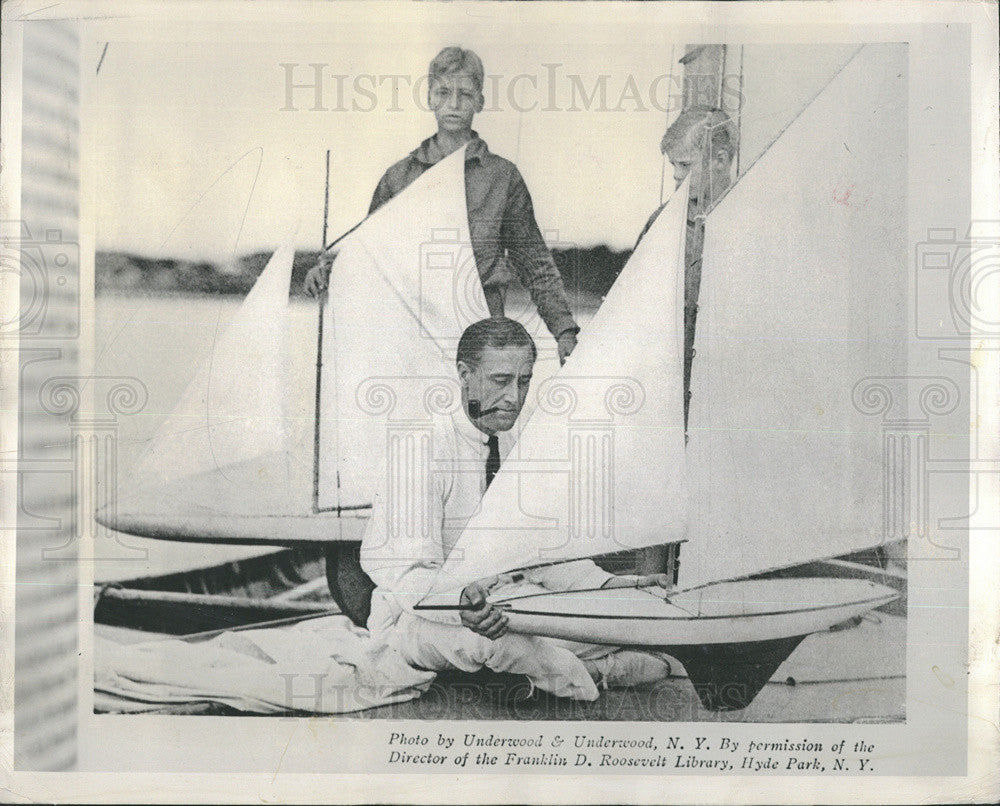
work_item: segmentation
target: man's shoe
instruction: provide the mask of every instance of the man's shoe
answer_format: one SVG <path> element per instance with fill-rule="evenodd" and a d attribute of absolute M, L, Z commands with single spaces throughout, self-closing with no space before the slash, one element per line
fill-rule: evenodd
<path fill-rule="evenodd" d="M 631 687 L 649 684 L 670 676 L 672 668 L 669 658 L 661 653 L 653 651 L 627 650 L 617 651 L 595 661 L 598 675 L 595 679 L 599 687 L 606 689 Z"/>

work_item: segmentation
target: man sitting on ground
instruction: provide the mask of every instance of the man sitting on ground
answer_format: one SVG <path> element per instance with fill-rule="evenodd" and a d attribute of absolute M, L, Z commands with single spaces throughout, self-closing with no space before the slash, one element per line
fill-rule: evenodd
<path fill-rule="evenodd" d="M 467 585 L 460 600 L 472 608 L 461 612 L 413 610 L 436 583 L 437 574 L 512 446 L 511 431 L 524 405 L 537 353 L 533 340 L 520 323 L 500 316 L 475 323 L 462 334 L 456 358 L 463 405 L 461 412 L 435 418 L 430 449 L 431 496 L 397 500 L 391 510 L 382 486 L 374 501 L 373 514 L 361 547 L 361 565 L 375 583 L 368 626 L 373 635 L 385 637 L 413 667 L 433 671 L 456 669 L 472 672 L 482 669 L 526 675 L 534 686 L 559 696 L 593 701 L 599 695 L 595 681 L 606 686 L 629 686 L 653 682 L 670 674 L 670 662 L 656 653 L 510 633 L 505 612 L 486 601 L 490 591 L 515 583 L 521 593 L 670 584 L 667 574 L 617 576 L 604 571 L 590 560 L 578 560 L 526 571 L 520 582 L 507 575 Z M 426 512 L 422 522 L 413 523 L 413 509 Z M 391 485 L 398 497 L 399 484 Z"/>

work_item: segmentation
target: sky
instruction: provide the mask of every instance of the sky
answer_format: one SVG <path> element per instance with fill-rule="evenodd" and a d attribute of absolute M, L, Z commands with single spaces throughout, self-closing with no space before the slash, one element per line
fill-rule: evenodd
<path fill-rule="evenodd" d="M 232 22 L 196 19 L 153 26 L 129 20 L 103 25 L 88 51 L 95 70 L 85 106 L 85 142 L 92 143 L 97 248 L 152 256 L 226 261 L 251 251 L 272 249 L 290 236 L 300 249 L 318 249 L 322 233 L 326 150 L 332 152 L 328 242 L 363 217 L 382 172 L 435 132 L 433 115 L 426 110 L 425 85 L 428 61 L 445 45 L 461 44 L 476 51 L 484 61 L 486 106 L 473 125 L 493 151 L 516 162 L 532 194 L 537 220 L 550 246 L 605 244 L 627 249 L 660 201 L 663 164 L 658 141 L 679 109 L 684 40 L 646 15 L 616 20 L 612 26 L 578 23 L 564 13 L 547 21 L 544 6 L 505 4 L 476 7 L 431 3 L 394 7 L 385 20 L 351 4 L 335 4 L 337 13 L 317 18 Z M 836 46 L 825 56 L 814 47 L 787 51 L 784 63 L 768 48 L 753 77 L 767 85 L 772 108 L 757 110 L 756 118 L 767 122 L 756 134 L 759 149 L 771 130 L 788 121 L 813 89 L 844 58 L 845 46 Z M 768 69 L 780 64 L 778 91 Z"/>
<path fill-rule="evenodd" d="M 658 146 L 668 116 L 650 103 L 650 84 L 661 73 L 659 106 L 667 107 L 671 45 L 652 36 L 642 58 L 609 49 L 598 60 L 590 43 L 559 44 L 528 39 L 516 26 L 496 28 L 486 20 L 423 33 L 408 42 L 379 36 L 331 38 L 329 32 L 316 32 L 317 43 L 111 41 L 95 83 L 94 124 L 98 134 L 98 245 L 148 254 L 216 258 L 272 245 L 298 227 L 297 242 L 304 248 L 317 248 L 321 237 L 326 149 L 331 149 L 330 239 L 364 216 L 381 173 L 435 131 L 433 115 L 426 110 L 424 85 L 428 62 L 442 46 L 458 42 L 472 48 L 482 57 L 487 71 L 486 106 L 473 125 L 493 151 L 516 161 L 532 194 L 538 220 L 550 242 L 628 245 L 659 201 L 661 162 Z M 313 111 L 315 92 L 310 88 L 292 90 L 290 110 L 285 80 L 303 84 L 316 81 L 314 64 L 322 65 L 323 111 Z M 592 95 L 605 75 L 606 101 Z"/>

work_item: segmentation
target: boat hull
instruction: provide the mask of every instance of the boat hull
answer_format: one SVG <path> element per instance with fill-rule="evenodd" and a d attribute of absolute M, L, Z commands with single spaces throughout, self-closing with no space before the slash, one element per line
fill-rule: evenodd
<path fill-rule="evenodd" d="M 313 512 L 308 492 L 311 483 L 301 457 L 288 452 L 278 452 L 183 477 L 118 491 L 112 504 L 96 512 L 95 519 L 99 524 L 119 532 L 152 539 L 219 544 L 296 546 L 308 543 L 327 543 L 361 541 L 371 512 L 370 503 L 356 502 L 340 511 Z"/>
<path fill-rule="evenodd" d="M 823 631 L 897 599 L 898 591 L 866 580 L 823 578 L 794 578 L 718 583 L 666 597 L 649 589 L 620 589 L 539 594 L 495 600 L 506 607 L 511 631 L 590 643 L 656 648 L 682 663 L 705 710 L 716 712 L 739 710 L 747 707 L 807 634 Z"/>
<path fill-rule="evenodd" d="M 296 547 L 307 544 L 326 543 L 330 544 L 360 542 L 367 527 L 369 513 L 340 515 L 336 513 L 264 515 L 250 515 L 230 512 L 192 513 L 181 515 L 166 515 L 155 512 L 121 512 L 101 511 L 95 514 L 95 520 L 103 526 L 119 532 L 152 539 L 196 543 L 239 545 L 259 545 Z"/>
<path fill-rule="evenodd" d="M 650 589 L 620 589 L 536 594 L 495 600 L 506 608 L 512 632 L 594 643 L 664 647 L 715 645 L 772 641 L 819 632 L 898 598 L 898 591 L 866 580 L 807 578 L 754 580 L 718 583 L 666 597 Z"/>

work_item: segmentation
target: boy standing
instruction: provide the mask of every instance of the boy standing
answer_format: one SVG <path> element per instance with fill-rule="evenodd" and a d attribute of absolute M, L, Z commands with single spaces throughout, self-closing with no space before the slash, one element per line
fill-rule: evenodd
<path fill-rule="evenodd" d="M 570 311 L 562 279 L 536 223 L 530 195 L 515 164 L 492 153 L 471 126 L 475 114 L 484 108 L 482 60 L 472 51 L 453 46 L 443 49 L 430 64 L 428 100 L 439 130 L 405 158 L 389 168 L 376 187 L 369 215 L 403 190 L 430 167 L 466 144 L 465 185 L 471 243 L 491 316 L 503 316 L 506 293 L 512 278 L 508 266 L 512 266 L 529 292 L 546 326 L 556 339 L 561 363 L 574 350 L 578 328 Z M 325 253 L 307 276 L 305 284 L 307 292 L 316 297 L 325 287 L 332 259 Z"/>
<path fill-rule="evenodd" d="M 685 255 L 685 321 L 684 406 L 685 426 L 688 418 L 691 367 L 694 354 L 694 338 L 701 274 L 702 251 L 704 236 L 704 215 L 731 185 L 731 168 L 736 148 L 736 134 L 730 118 L 719 109 L 695 105 L 684 110 L 666 132 L 661 142 L 661 151 L 671 163 L 676 188 L 690 175 L 690 188 Z M 637 246 L 666 205 L 662 205 L 651 216 L 637 239 Z"/>

